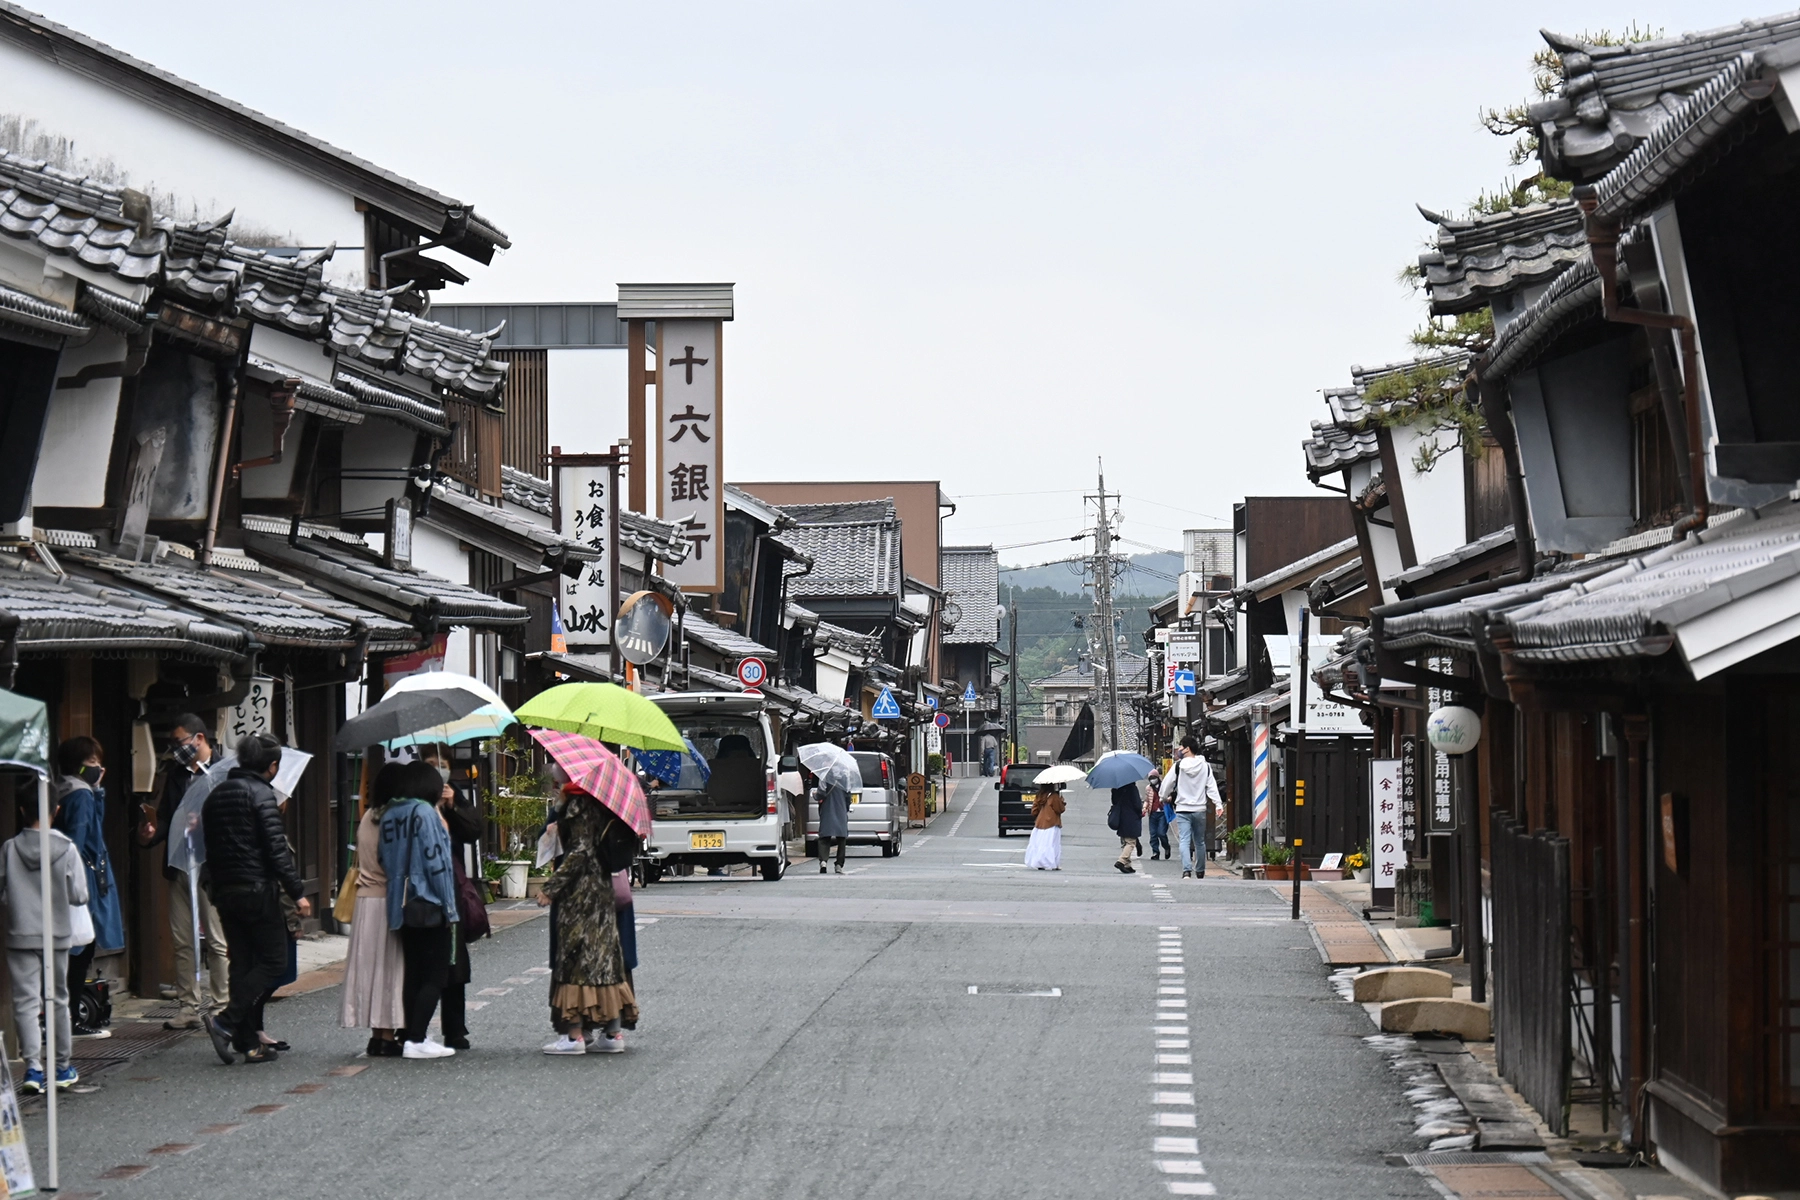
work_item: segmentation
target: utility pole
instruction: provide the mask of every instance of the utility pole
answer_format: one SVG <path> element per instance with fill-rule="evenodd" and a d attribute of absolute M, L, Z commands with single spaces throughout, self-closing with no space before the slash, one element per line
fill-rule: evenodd
<path fill-rule="evenodd" d="M 1118 710 L 1116 642 L 1112 606 L 1112 533 L 1107 502 L 1118 497 L 1107 493 L 1104 481 L 1103 461 L 1099 460 L 1098 493 L 1087 498 L 1098 503 L 1094 553 L 1095 592 L 1098 617 L 1105 648 L 1106 693 L 1104 698 L 1109 736 L 1108 749 L 1121 749 Z"/>
<path fill-rule="evenodd" d="M 1018 698 L 1018 612 L 1016 596 L 1016 584 L 1010 586 L 1012 592 L 1009 613 L 1009 643 L 1010 667 L 1008 675 L 1009 685 L 1009 731 L 1010 753 L 1016 759 L 1018 755 L 1019 737 Z"/>

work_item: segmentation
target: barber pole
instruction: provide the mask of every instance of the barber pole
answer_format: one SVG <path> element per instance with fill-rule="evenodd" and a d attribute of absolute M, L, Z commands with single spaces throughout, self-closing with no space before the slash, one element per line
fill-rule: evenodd
<path fill-rule="evenodd" d="M 1270 820 L 1270 786 L 1269 731 L 1265 712 L 1259 711 L 1258 715 L 1262 718 L 1252 722 L 1253 774 L 1253 827 L 1259 830 L 1268 829 Z"/>

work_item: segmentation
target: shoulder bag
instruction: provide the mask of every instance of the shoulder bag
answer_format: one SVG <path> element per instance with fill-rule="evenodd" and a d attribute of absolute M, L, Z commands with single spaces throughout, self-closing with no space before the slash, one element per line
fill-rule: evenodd
<path fill-rule="evenodd" d="M 341 925 L 351 923 L 354 915 L 360 873 L 358 867 L 351 865 L 339 887 L 333 910 L 334 919 Z"/>
<path fill-rule="evenodd" d="M 442 928 L 445 924 L 445 916 L 442 906 L 427 898 L 412 894 L 410 865 L 419 834 L 415 823 L 408 845 L 407 869 L 402 882 L 403 893 L 402 922 L 405 928 L 430 929 Z M 409 818 L 416 823 L 421 823 L 416 813 Z"/>

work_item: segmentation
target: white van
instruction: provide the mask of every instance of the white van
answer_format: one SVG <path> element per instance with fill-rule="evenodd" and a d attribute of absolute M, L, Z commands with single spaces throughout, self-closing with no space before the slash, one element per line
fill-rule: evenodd
<path fill-rule="evenodd" d="M 651 697 L 707 761 L 711 773 L 702 787 L 652 786 L 645 791 L 651 808 L 652 827 L 644 849 L 646 881 L 654 882 L 670 864 L 689 863 L 708 868 L 741 863 L 757 864 L 765 881 L 782 879 L 789 861 L 783 831 L 787 819 L 786 798 L 777 788 L 777 750 L 760 695 L 723 692 L 657 694 Z"/>

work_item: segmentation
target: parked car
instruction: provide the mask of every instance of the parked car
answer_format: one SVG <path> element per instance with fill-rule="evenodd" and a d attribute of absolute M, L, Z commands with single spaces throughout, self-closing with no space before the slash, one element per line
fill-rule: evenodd
<path fill-rule="evenodd" d="M 647 792 L 653 823 L 643 852 L 645 880 L 653 883 L 670 864 L 689 863 L 708 868 L 743 863 L 756 864 L 765 880 L 780 880 L 789 862 L 782 828 L 787 819 L 786 798 L 777 787 L 777 751 L 762 696 L 721 692 L 665 694 L 651 697 L 707 761 L 710 773 L 701 786 L 652 786 Z"/>
<path fill-rule="evenodd" d="M 1032 828 L 1031 797 L 1035 795 L 1035 779 L 1049 764 L 1014 763 L 1004 766 L 994 786 L 998 792 L 998 835 L 1003 837 L 1015 829 L 1029 833 Z"/>
<path fill-rule="evenodd" d="M 850 795 L 849 845 L 879 845 L 885 858 L 899 854 L 907 818 L 903 781 L 890 756 L 875 752 L 852 751 L 861 773 L 861 787 Z M 806 833 L 807 854 L 816 857 L 818 853 L 818 806 L 816 788 L 808 791 L 808 811 Z"/>

